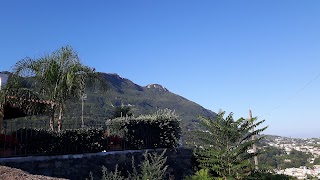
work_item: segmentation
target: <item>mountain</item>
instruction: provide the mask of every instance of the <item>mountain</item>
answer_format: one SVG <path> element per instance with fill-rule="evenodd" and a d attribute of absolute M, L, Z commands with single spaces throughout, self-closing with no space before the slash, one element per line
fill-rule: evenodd
<path fill-rule="evenodd" d="M 116 74 L 100 73 L 107 83 L 108 89 L 107 91 L 100 91 L 92 87 L 87 87 L 85 92 L 86 94 L 86 98 L 83 102 L 83 118 L 85 124 L 103 123 L 108 119 L 113 118 L 113 113 L 117 107 L 125 106 L 130 107 L 132 115 L 137 116 L 143 114 L 151 114 L 155 112 L 159 109 L 163 109 L 167 108 L 175 111 L 176 114 L 180 117 L 182 130 L 184 135 L 188 135 L 189 129 L 194 129 L 197 125 L 199 121 L 197 116 L 203 116 L 207 118 L 215 118 L 216 113 L 204 108 L 198 104 L 171 92 L 166 88 L 158 84 L 150 84 L 146 86 L 140 86 L 131 81 Z M 80 125 L 82 117 L 82 99 L 75 99 L 73 100 L 67 101 L 63 118 L 63 124 L 67 127 L 71 127 L 74 125 Z M 30 122 L 39 121 L 48 122 L 48 115 L 39 115 L 41 116 L 36 116 L 21 118 L 10 120 L 10 122 Z M 22 82 L 24 87 L 31 87 L 31 84 L 34 83 L 34 79 L 30 78 L 24 78 Z"/>
<path fill-rule="evenodd" d="M 96 121 L 105 121 L 106 119 L 111 117 L 115 107 L 123 105 L 131 107 L 131 110 L 134 115 L 147 114 L 155 112 L 158 109 L 168 108 L 175 111 L 177 115 L 180 115 L 182 127 L 185 130 L 194 126 L 193 122 L 197 122 L 197 116 L 201 115 L 205 117 L 214 118 L 216 113 L 204 108 L 198 104 L 171 92 L 164 87 L 158 84 L 150 84 L 146 86 L 140 86 L 131 81 L 116 74 L 101 73 L 106 80 L 108 85 L 108 90 L 102 93 L 98 91 L 90 90 L 86 91 L 87 98 L 84 102 L 84 116 L 85 122 Z M 79 118 L 81 114 L 81 100 L 68 102 L 66 109 L 66 113 L 65 115 L 66 119 L 75 118 Z"/>

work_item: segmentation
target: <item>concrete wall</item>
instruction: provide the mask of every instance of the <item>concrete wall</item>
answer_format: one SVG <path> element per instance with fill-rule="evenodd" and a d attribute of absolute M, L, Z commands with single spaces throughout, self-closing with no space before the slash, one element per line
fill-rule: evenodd
<path fill-rule="evenodd" d="M 132 163 L 132 156 L 135 160 L 136 168 L 143 159 L 143 154 L 146 150 L 132 150 L 130 151 L 121 151 L 107 152 L 88 154 L 72 155 L 50 156 L 34 156 L 28 157 L 6 158 L 0 158 L 0 164 L 3 165 L 24 170 L 32 174 L 37 174 L 70 179 L 84 179 L 89 177 L 90 170 L 94 175 L 96 179 L 101 179 L 101 167 L 104 166 L 109 170 L 114 170 L 116 164 L 120 165 L 118 169 L 124 172 L 131 171 Z M 183 148 L 179 148 L 175 149 L 168 149 L 166 153 L 167 156 L 168 174 L 174 175 L 175 179 L 182 179 L 184 176 L 192 174 L 192 163 L 191 165 L 192 150 Z M 152 151 L 162 152 L 162 149 L 157 149 L 155 150 L 148 150 L 148 152 L 154 152 Z"/>

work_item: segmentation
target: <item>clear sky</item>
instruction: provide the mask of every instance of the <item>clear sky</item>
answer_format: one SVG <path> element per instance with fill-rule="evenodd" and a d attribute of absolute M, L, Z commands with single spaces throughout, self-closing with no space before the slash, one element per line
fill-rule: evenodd
<path fill-rule="evenodd" d="M 95 68 L 99 71 L 118 74 L 142 86 L 152 83 L 161 84 L 171 91 L 216 112 L 220 109 L 234 113 L 236 117 L 248 117 L 248 109 L 252 110 L 254 115 L 266 120 L 265 124 L 270 126 L 266 133 L 295 137 L 320 137 L 320 77 L 316 78 L 320 73 L 320 1 L 314 0 L 305 1 L 283 0 L 245 0 L 241 1 L 217 0 L 200 1 L 190 0 L 151 0 L 75 1 L 56 0 L 52 1 L 31 1 L 3 0 L 0 4 L 0 71 L 9 70 L 19 60 L 27 56 L 38 57 L 66 45 L 74 46 L 84 64 Z"/>

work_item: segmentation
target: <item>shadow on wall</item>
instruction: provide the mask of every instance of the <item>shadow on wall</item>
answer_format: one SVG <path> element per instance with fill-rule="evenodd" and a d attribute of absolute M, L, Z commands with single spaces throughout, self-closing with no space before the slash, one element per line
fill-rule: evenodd
<path fill-rule="evenodd" d="M 110 171 L 114 170 L 117 163 L 119 166 L 118 170 L 125 172 L 132 172 L 132 157 L 134 157 L 136 167 L 143 159 L 143 153 L 147 150 L 129 150 L 127 151 L 119 151 L 95 153 L 72 155 L 46 156 L 33 156 L 27 157 L 5 158 L 0 158 L 0 164 L 11 167 L 21 169 L 30 173 L 62 178 L 75 179 L 84 179 L 89 177 L 89 173 L 92 172 L 94 176 L 94 179 L 101 179 L 101 167 L 104 166 Z M 168 169 L 167 171 L 168 175 L 174 176 L 176 180 L 183 179 L 183 177 L 193 174 L 193 167 L 191 161 L 193 152 L 191 149 L 181 148 L 174 149 L 168 149 L 166 153 Z M 151 149 L 147 152 L 162 152 L 164 149 Z"/>

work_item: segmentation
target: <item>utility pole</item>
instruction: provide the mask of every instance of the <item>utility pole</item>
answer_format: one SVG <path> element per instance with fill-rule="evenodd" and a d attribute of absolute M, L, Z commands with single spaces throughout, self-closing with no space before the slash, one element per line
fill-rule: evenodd
<path fill-rule="evenodd" d="M 254 157 L 255 169 L 258 170 L 258 159 L 256 155 Z M 250 111 L 249 109 L 249 114 L 250 118 L 251 126 L 253 126 L 252 113 L 251 109 Z M 254 153 L 256 153 L 256 147 L 255 142 L 252 146 L 253 152 Z M 252 141 L 256 140 L 255 139 L 255 135 L 252 136 Z M 254 132 L 254 126 L 252 129 L 252 132 Z"/>
<path fill-rule="evenodd" d="M 84 128 L 84 100 L 86 100 L 87 96 L 85 93 L 84 94 L 83 93 L 81 97 L 82 103 L 82 126 L 80 127 Z"/>

